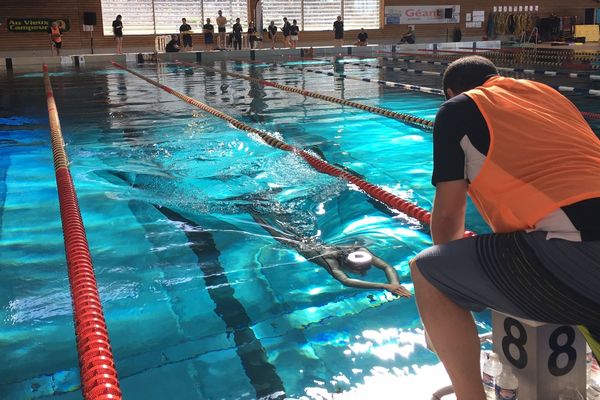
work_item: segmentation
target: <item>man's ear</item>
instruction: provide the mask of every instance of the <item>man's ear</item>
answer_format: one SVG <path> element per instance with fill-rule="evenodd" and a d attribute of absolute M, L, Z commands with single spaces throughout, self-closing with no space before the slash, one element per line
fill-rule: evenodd
<path fill-rule="evenodd" d="M 454 97 L 455 97 L 456 94 L 454 92 L 451 88 L 447 88 L 446 91 L 446 99 L 450 99 Z"/>

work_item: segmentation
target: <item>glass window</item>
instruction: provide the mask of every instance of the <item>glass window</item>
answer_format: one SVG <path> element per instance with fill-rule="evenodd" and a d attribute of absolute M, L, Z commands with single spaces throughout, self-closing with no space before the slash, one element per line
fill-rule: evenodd
<path fill-rule="evenodd" d="M 325 30 L 333 31 L 333 24 L 337 17 L 342 14 L 341 0 L 304 0 L 304 30 L 308 31 Z"/>
<path fill-rule="evenodd" d="M 196 0 L 154 0 L 154 5 L 156 32 L 158 34 L 162 34 L 179 33 L 179 28 L 182 23 L 181 19 L 186 17 L 186 22 L 191 26 L 193 31 L 197 33 L 201 33 L 202 19 L 202 3 Z"/>
<path fill-rule="evenodd" d="M 101 0 L 103 27 L 103 33 L 106 35 L 113 35 L 112 24 L 118 14 L 122 15 L 123 31 L 124 35 L 147 34 L 154 34 L 154 29 L 153 6 L 152 0 L 130 0 L 126 1 L 120 0 Z"/>
<path fill-rule="evenodd" d="M 223 16 L 227 19 L 227 30 L 231 33 L 231 28 L 234 23 L 236 18 L 240 18 L 240 22 L 246 31 L 248 22 L 247 17 L 248 12 L 246 0 L 203 0 L 203 5 L 204 21 L 207 17 L 211 19 L 211 22 L 215 27 L 216 32 L 216 19 L 218 16 L 219 9 L 223 12 Z"/>
<path fill-rule="evenodd" d="M 380 0 L 344 0 L 344 28 L 349 30 L 352 29 L 358 29 L 362 28 L 369 29 L 380 29 Z"/>
<path fill-rule="evenodd" d="M 301 19 L 302 4 L 302 0 L 263 0 L 263 28 L 267 28 L 271 21 L 275 21 L 275 24 L 280 30 L 283 25 L 283 17 L 287 17 L 290 24 L 295 18 L 302 31 L 302 17 Z"/>

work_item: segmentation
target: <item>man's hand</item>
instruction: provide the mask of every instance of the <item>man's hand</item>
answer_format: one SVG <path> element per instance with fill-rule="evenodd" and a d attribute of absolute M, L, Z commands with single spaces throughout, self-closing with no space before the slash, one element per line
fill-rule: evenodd
<path fill-rule="evenodd" d="M 384 284 L 383 287 L 390 292 L 398 296 L 405 297 L 411 297 L 411 292 L 403 286 L 400 284 Z"/>

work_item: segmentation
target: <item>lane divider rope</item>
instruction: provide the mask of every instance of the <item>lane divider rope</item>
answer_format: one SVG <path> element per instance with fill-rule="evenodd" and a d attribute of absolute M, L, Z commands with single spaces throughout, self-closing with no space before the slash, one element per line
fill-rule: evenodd
<path fill-rule="evenodd" d="M 431 221 L 431 216 L 430 212 L 387 191 L 339 168 L 335 167 L 305 151 L 292 146 L 272 136 L 266 132 L 252 127 L 205 104 L 151 79 L 137 72 L 115 62 L 111 63 L 116 67 L 122 69 L 171 94 L 190 104 L 195 106 L 206 112 L 211 114 L 228 122 L 238 129 L 253 133 L 259 136 L 264 142 L 273 147 L 296 154 L 306 160 L 312 167 L 318 171 L 335 177 L 339 177 L 355 185 L 372 198 L 377 200 L 390 207 L 416 219 L 423 224 L 429 225 Z M 465 236 L 471 236 L 475 234 L 470 231 L 465 231 Z"/>
<path fill-rule="evenodd" d="M 305 96 L 327 101 L 334 103 L 352 107 L 390 118 L 413 125 L 422 129 L 429 130 L 433 129 L 434 122 L 430 120 L 419 117 L 382 108 L 368 105 L 336 97 L 305 90 L 296 87 L 280 84 L 276 82 L 254 78 L 246 75 L 211 67 L 203 66 L 201 68 L 228 75 L 241 79 L 258 83 L 264 86 L 272 87 L 283 90 L 299 94 Z M 179 64 L 188 66 L 197 67 L 197 65 L 185 62 L 178 61 Z"/>
<path fill-rule="evenodd" d="M 285 68 L 299 71 L 308 72 L 319 74 L 323 74 L 336 77 L 367 82 L 376 83 L 380 85 L 391 87 L 398 87 L 406 90 L 437 95 L 444 95 L 442 90 L 440 89 L 433 88 L 396 82 L 386 81 L 374 79 L 366 78 L 355 77 L 344 74 L 329 72 L 318 70 L 311 68 L 302 68 L 290 66 L 273 64 L 273 65 L 278 66 Z"/>
<path fill-rule="evenodd" d="M 547 85 L 559 91 L 564 92 L 573 93 L 585 95 L 600 96 L 600 90 L 594 89 L 578 88 L 578 87 Z M 444 94 L 442 90 L 416 86 L 417 85 L 409 85 L 415 88 L 414 90 L 420 91 L 431 90 L 427 93 L 435 94 L 443 96 Z M 395 82 L 383 81 L 369 80 L 366 78 L 357 78 L 351 77 L 348 79 L 354 79 L 368 81 L 381 82 L 386 83 L 386 86 L 394 86 Z M 313 72 L 318 71 L 317 73 L 326 73 L 325 71 L 312 70 L 307 68 L 303 68 L 285 67 L 290 68 L 307 71 Z M 341 76 L 344 74 L 337 74 L 334 76 Z M 414 72 L 418 70 L 412 70 L 409 72 Z M 332 73 L 327 73 L 329 75 L 335 75 Z M 439 75 L 444 75 L 437 73 L 433 73 Z"/>
<path fill-rule="evenodd" d="M 121 399 L 122 395 L 118 379 L 103 310 L 99 295 L 89 248 L 73 182 L 68 166 L 68 160 L 64 147 L 64 143 L 57 109 L 49 76 L 47 65 L 43 65 L 44 80 L 49 118 L 51 141 L 59 200 L 69 278 L 73 305 L 73 310 L 82 389 L 84 400 L 95 400 Z"/>
<path fill-rule="evenodd" d="M 496 68 L 500 71 L 551 76 L 562 76 L 570 78 L 587 78 L 593 80 L 600 80 L 600 75 L 588 73 L 573 73 L 566 71 L 558 71 L 521 68 L 501 67 L 497 66 Z M 351 65 L 362 65 L 382 69 L 405 72 L 418 73 L 418 74 L 443 76 L 443 72 L 434 71 L 418 70 L 401 67 L 383 66 L 372 65 L 367 63 L 344 62 Z M 405 59 L 401 58 L 393 59 L 382 57 L 381 60 L 398 60 L 411 63 L 418 63 L 436 65 L 442 65 L 446 66 L 450 64 L 449 62 L 445 62 L 425 60 L 421 60 Z"/>

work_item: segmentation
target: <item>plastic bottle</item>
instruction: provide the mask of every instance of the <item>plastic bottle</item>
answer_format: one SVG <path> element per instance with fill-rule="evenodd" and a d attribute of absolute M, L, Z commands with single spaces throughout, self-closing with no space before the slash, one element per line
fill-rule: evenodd
<path fill-rule="evenodd" d="M 518 400 L 518 381 L 517 377 L 513 374 L 511 368 L 504 366 L 500 375 L 496 379 L 495 390 L 496 400 Z"/>
<path fill-rule="evenodd" d="M 586 344 L 586 381 L 588 386 L 592 385 L 592 367 L 594 359 L 592 351 L 589 345 Z"/>
<path fill-rule="evenodd" d="M 495 400 L 495 383 L 498 376 L 502 370 L 502 364 L 499 359 L 497 354 L 492 352 L 489 355 L 486 361 L 484 362 L 482 370 L 482 379 L 487 398 L 489 400 Z"/>

